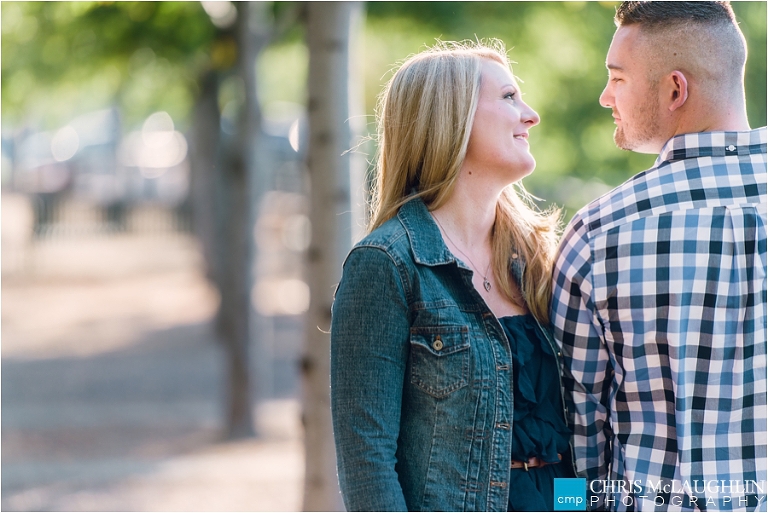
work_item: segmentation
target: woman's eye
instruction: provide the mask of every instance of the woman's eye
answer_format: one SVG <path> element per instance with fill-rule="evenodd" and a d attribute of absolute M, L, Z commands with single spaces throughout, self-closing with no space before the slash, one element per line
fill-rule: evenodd
<path fill-rule="evenodd" d="M 515 99 L 516 94 L 513 92 L 509 92 L 511 93 L 506 93 L 504 96 L 505 99 Z"/>

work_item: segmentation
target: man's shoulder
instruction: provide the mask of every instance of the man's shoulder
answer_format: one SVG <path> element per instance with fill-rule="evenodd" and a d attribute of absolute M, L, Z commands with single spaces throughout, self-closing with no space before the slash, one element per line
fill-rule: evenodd
<path fill-rule="evenodd" d="M 622 184 L 603 194 L 578 210 L 569 225 L 571 229 L 593 236 L 596 231 L 603 231 L 608 224 L 614 224 L 627 217 L 630 213 L 637 212 L 637 203 L 647 198 L 647 174 L 653 172 L 657 169 L 654 167 L 636 174 Z"/>
<path fill-rule="evenodd" d="M 766 193 L 766 129 L 764 127 L 746 132 L 717 132 L 679 135 L 673 138 L 667 143 L 652 167 L 633 176 L 625 182 L 594 200 L 578 211 L 571 224 L 590 237 L 626 223 L 645 217 L 675 211 L 758 203 L 763 201 Z"/>

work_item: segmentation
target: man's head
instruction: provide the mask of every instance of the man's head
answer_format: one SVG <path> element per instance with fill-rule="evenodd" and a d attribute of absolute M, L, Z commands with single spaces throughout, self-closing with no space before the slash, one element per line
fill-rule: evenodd
<path fill-rule="evenodd" d="M 615 20 L 617 27 L 606 61 L 609 72 L 608 84 L 600 97 L 601 105 L 612 109 L 617 127 L 613 138 L 619 147 L 644 153 L 658 153 L 667 140 L 676 134 L 716 130 L 748 130 L 744 94 L 744 67 L 746 60 L 746 42 L 735 21 L 729 2 L 628 1 L 621 4 L 616 13 Z"/>

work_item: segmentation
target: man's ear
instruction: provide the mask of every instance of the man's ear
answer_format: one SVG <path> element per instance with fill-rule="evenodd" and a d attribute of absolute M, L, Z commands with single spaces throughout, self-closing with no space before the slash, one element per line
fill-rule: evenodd
<path fill-rule="evenodd" d="M 668 108 L 671 113 L 684 105 L 688 97 L 688 85 L 686 77 L 681 71 L 676 70 L 671 72 L 668 76 L 669 95 L 667 99 L 669 101 Z"/>

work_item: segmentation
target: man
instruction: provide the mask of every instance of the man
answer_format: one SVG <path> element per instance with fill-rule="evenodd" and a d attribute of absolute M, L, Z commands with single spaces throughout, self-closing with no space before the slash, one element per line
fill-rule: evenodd
<path fill-rule="evenodd" d="M 616 12 L 617 29 L 605 60 L 610 76 L 599 102 L 612 110 L 616 125 L 614 140 L 620 148 L 658 155 L 655 165 L 578 211 L 566 230 L 554 270 L 551 317 L 562 354 L 577 471 L 587 479 L 592 509 L 623 510 L 765 510 L 766 473 L 766 128 L 750 130 L 746 114 L 743 83 L 746 46 L 728 2 L 623 2 Z"/>

